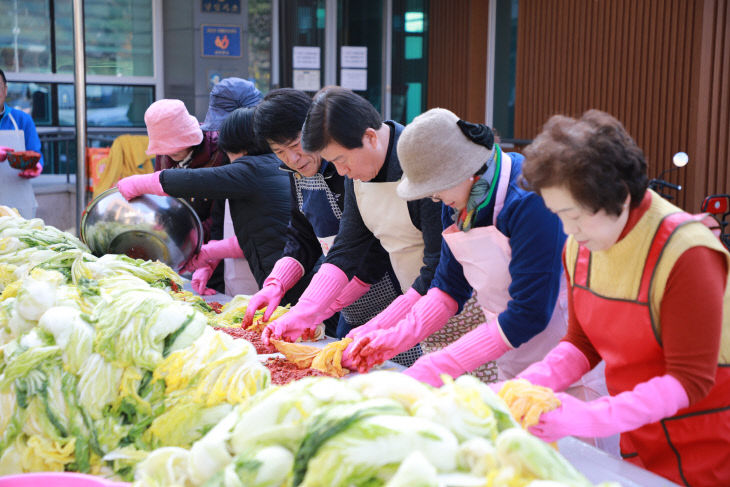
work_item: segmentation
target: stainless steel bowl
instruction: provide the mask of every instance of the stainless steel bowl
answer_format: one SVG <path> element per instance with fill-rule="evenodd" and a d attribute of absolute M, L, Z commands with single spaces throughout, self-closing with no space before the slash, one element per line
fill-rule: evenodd
<path fill-rule="evenodd" d="M 180 199 L 167 196 L 145 195 L 127 201 L 114 187 L 101 194 L 89 204 L 83 215 L 81 225 L 81 238 L 96 256 L 112 253 L 117 254 L 125 254 L 131 257 L 164 262 L 176 271 L 180 270 L 189 259 L 200 250 L 203 238 L 203 229 L 199 217 L 188 203 Z"/>

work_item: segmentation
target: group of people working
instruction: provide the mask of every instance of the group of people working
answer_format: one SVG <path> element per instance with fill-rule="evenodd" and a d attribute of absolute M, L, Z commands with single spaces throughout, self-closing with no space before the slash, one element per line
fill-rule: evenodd
<path fill-rule="evenodd" d="M 265 320 L 279 304 L 293 303 L 292 310 L 267 325 L 262 338 L 295 341 L 325 321 L 329 336 L 353 338 L 343 355 L 343 366 L 363 372 L 389 359 L 406 366 L 405 374 L 437 387 L 444 375 L 456 377 L 496 360 L 501 381 L 518 377 L 555 390 L 562 405 L 544 414 L 530 431 L 549 442 L 568 435 L 590 438 L 621 437 L 621 456 L 682 485 L 725 485 L 730 477 L 730 296 L 727 285 L 730 255 L 698 217 L 685 213 L 649 190 L 644 154 L 617 119 L 594 109 L 577 118 L 554 116 L 522 154 L 504 152 L 490 127 L 465 121 L 450 111 L 435 107 L 406 125 L 382 120 L 377 110 L 359 95 L 339 87 L 325 87 L 313 97 L 289 88 L 275 90 L 246 107 L 233 110 L 209 136 L 176 100 L 156 101 L 145 114 L 152 152 L 165 161 L 155 173 L 121 179 L 117 187 L 127 199 L 147 193 L 193 198 L 214 208 L 221 200 L 228 200 L 234 235 L 210 239 L 188 265 L 196 292 L 207 293 L 206 283 L 223 258 L 244 259 L 257 284 L 242 324 L 250 324 L 255 311 L 266 307 Z M 485 322 L 441 350 L 424 355 L 419 344 L 461 310 L 473 293 L 485 313 Z M 213 162 L 212 154 L 224 155 L 225 162 Z"/>

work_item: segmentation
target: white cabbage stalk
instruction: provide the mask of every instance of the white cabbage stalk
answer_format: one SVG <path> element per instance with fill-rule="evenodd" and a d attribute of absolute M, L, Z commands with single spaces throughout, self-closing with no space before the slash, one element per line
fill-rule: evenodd
<path fill-rule="evenodd" d="M 362 374 L 355 376 L 348 380 L 350 387 L 359 392 L 367 399 L 382 398 L 389 398 L 397 401 L 411 413 L 415 402 L 430 402 L 436 400 L 435 389 L 417 380 L 399 372 L 387 371 L 374 371 L 367 374 Z"/>
<path fill-rule="evenodd" d="M 77 389 L 80 406 L 94 419 L 100 419 L 106 405 L 111 404 L 117 397 L 123 373 L 122 369 L 108 362 L 100 355 L 93 352 L 82 365 Z"/>
<path fill-rule="evenodd" d="M 36 269 L 31 272 L 31 275 L 25 278 L 18 293 L 16 307 L 19 315 L 28 320 L 37 321 L 45 311 L 53 306 L 55 302 L 56 289 L 64 282 L 64 278 L 62 274 L 56 271 L 48 271 L 41 269 Z"/>
<path fill-rule="evenodd" d="M 420 451 L 414 451 L 402 462 L 395 474 L 383 487 L 439 487 L 437 476 L 437 470 Z"/>
<path fill-rule="evenodd" d="M 77 374 L 81 371 L 84 363 L 92 352 L 94 330 L 81 316 L 80 310 L 66 306 L 57 306 L 49 309 L 40 318 L 38 324 L 40 328 L 53 335 L 56 344 L 63 349 L 63 359 L 66 369 L 72 373 Z"/>
<path fill-rule="evenodd" d="M 172 486 L 181 487 L 193 487 L 194 484 L 188 480 L 187 467 L 190 461 L 190 452 L 185 449 L 177 447 L 164 447 L 156 450 L 138 465 L 135 471 L 135 487 L 168 487 Z"/>

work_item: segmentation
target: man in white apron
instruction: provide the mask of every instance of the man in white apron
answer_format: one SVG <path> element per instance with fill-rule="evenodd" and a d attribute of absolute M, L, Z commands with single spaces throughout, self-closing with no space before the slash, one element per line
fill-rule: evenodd
<path fill-rule="evenodd" d="M 13 151 L 33 150 L 40 153 L 41 145 L 32 118 L 27 114 L 19 110 L 10 108 L 5 102 L 7 94 L 7 83 L 4 72 L 0 69 L 0 107 L 3 111 L 0 115 L 0 146 L 4 156 L 7 148 Z M 35 177 L 41 173 L 43 165 L 43 160 L 42 156 L 36 167 L 22 171 L 10 167 L 9 163 L 0 162 L 0 204 L 16 208 L 23 217 L 27 219 L 34 218 L 37 206 L 30 178 Z M 0 161 L 4 161 L 5 157 L 0 157 Z"/>
<path fill-rule="evenodd" d="M 441 244 L 440 206 L 427 198 L 407 203 L 397 196 L 395 188 L 403 175 L 396 151 L 397 141 L 404 127 L 393 121 L 383 122 L 377 110 L 365 100 L 351 91 L 338 87 L 327 87 L 315 96 L 302 131 L 302 146 L 306 152 L 319 152 L 324 159 L 332 162 L 340 175 L 346 176 L 344 209 L 338 234 L 322 266 L 297 304 L 291 311 L 268 326 L 264 331 L 264 338 L 280 338 L 294 340 L 315 326 L 318 318 L 337 298 L 361 265 L 367 264 L 368 250 L 374 245 L 381 245 L 386 251 L 402 292 L 390 305 L 367 323 L 352 330 L 347 336 L 351 338 L 369 330 L 394 324 L 428 289 L 438 261 Z"/>

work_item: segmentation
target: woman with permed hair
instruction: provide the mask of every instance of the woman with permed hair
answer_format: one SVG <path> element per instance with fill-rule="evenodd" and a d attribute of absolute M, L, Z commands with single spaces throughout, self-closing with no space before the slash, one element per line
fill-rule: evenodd
<path fill-rule="evenodd" d="M 688 214 L 649 190 L 644 154 L 617 119 L 599 110 L 590 110 L 579 119 L 553 115 L 534 142 L 524 150 L 523 178 L 525 186 L 541 195 L 547 207 L 561 219 L 568 237 L 562 258 L 569 283 L 569 322 L 567 336 L 542 360 L 518 375 L 532 383 L 559 391 L 603 360 L 609 396 L 588 403 L 558 392 L 561 406 L 541 415 L 539 422 L 529 430 L 547 442 L 569 435 L 600 437 L 620 433 L 622 457 L 684 486 L 727 486 L 730 479 L 730 294 L 727 287 L 730 256 L 698 216 Z"/>

